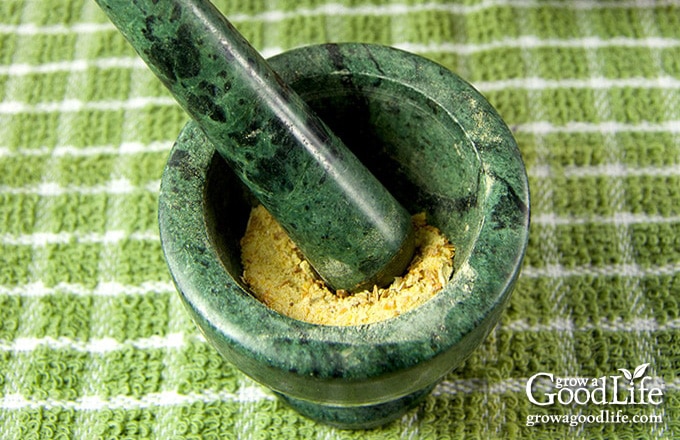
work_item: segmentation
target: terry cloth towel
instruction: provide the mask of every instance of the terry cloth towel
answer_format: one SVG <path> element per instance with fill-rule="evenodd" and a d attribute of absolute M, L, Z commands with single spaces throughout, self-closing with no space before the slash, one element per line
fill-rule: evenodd
<path fill-rule="evenodd" d="M 440 0 L 311 0 L 299 1 L 223 0 L 215 3 L 265 56 L 310 43 L 354 41 L 391 45 L 429 57 L 463 76 L 489 98 L 515 134 L 530 176 L 533 215 L 531 235 L 522 275 L 499 325 L 471 358 L 444 379 L 422 405 L 385 427 L 368 431 L 342 431 L 315 423 L 282 405 L 273 395 L 228 364 L 202 339 L 180 303 L 161 253 L 156 218 L 160 176 L 173 140 L 188 118 L 91 0 L 1 0 L 0 11 L 0 439 L 229 438 L 411 439 L 482 438 L 680 438 L 680 1 Z M 637 405 L 611 402 L 629 395 L 629 386 L 645 395 L 635 394 Z M 579 393 L 576 378 L 596 379 Z"/>

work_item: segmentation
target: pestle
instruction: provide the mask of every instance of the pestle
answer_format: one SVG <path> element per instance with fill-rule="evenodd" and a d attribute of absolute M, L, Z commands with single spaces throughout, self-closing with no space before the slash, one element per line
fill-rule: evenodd
<path fill-rule="evenodd" d="M 219 153 L 254 195 L 280 223 L 320 276 L 335 290 L 358 291 L 376 284 L 383 285 L 402 274 L 412 258 L 414 247 L 413 230 L 409 214 L 399 203 L 295 93 L 284 83 L 261 56 L 208 0 L 95 0 L 150 68 L 170 91 L 181 106 L 196 122 Z M 170 159 L 181 161 L 181 156 Z"/>

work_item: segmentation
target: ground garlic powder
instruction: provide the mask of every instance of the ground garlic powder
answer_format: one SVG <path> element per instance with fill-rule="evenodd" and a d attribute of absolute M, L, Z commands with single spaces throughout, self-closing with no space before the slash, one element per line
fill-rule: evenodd
<path fill-rule="evenodd" d="M 413 216 L 416 245 L 415 254 L 405 276 L 396 278 L 390 286 L 350 294 L 343 292 L 333 293 L 310 266 L 301 253 L 274 218 L 261 205 L 252 209 L 245 234 L 241 241 L 242 250 L 243 278 L 256 298 L 277 312 L 296 319 L 316 324 L 341 326 L 365 324 L 395 317 L 422 304 L 433 297 L 448 281 L 453 271 L 454 248 L 437 228 L 426 224 L 424 213 Z"/>

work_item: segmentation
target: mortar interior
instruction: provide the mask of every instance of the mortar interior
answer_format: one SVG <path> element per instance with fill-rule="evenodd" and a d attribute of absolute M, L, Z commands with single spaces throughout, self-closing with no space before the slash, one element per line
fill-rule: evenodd
<path fill-rule="evenodd" d="M 394 81 L 387 89 L 384 78 L 378 91 L 372 85 L 376 77 L 352 75 L 352 87 L 343 87 L 343 78 L 336 76 L 318 77 L 291 85 L 349 148 L 411 214 L 426 212 L 429 223 L 439 228 L 456 248 L 454 268 L 458 268 L 470 253 L 480 229 L 484 214 L 478 205 L 484 198 L 485 188 L 480 160 L 475 147 L 447 112 L 440 108 L 434 101 L 428 100 L 403 84 Z M 244 232 L 250 207 L 256 202 L 233 174 L 221 157 L 215 153 L 210 165 L 205 204 L 205 216 L 210 238 L 219 250 L 222 261 L 232 277 L 240 282 L 242 271 L 239 241 Z"/>

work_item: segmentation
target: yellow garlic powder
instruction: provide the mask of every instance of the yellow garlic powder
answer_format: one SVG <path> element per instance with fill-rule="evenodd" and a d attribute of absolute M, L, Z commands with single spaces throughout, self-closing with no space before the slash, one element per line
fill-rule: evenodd
<path fill-rule="evenodd" d="M 307 262 L 299 250 L 272 216 L 261 205 L 252 209 L 245 234 L 241 241 L 242 248 L 243 278 L 256 298 L 277 312 L 296 319 L 316 324 L 341 326 L 365 324 L 395 317 L 422 304 L 433 297 L 448 281 L 453 271 L 454 248 L 437 228 L 426 224 L 424 213 L 413 216 L 416 245 L 415 255 L 405 275 L 396 278 L 390 286 L 350 294 L 340 291 L 336 293 L 329 289 Z"/>

